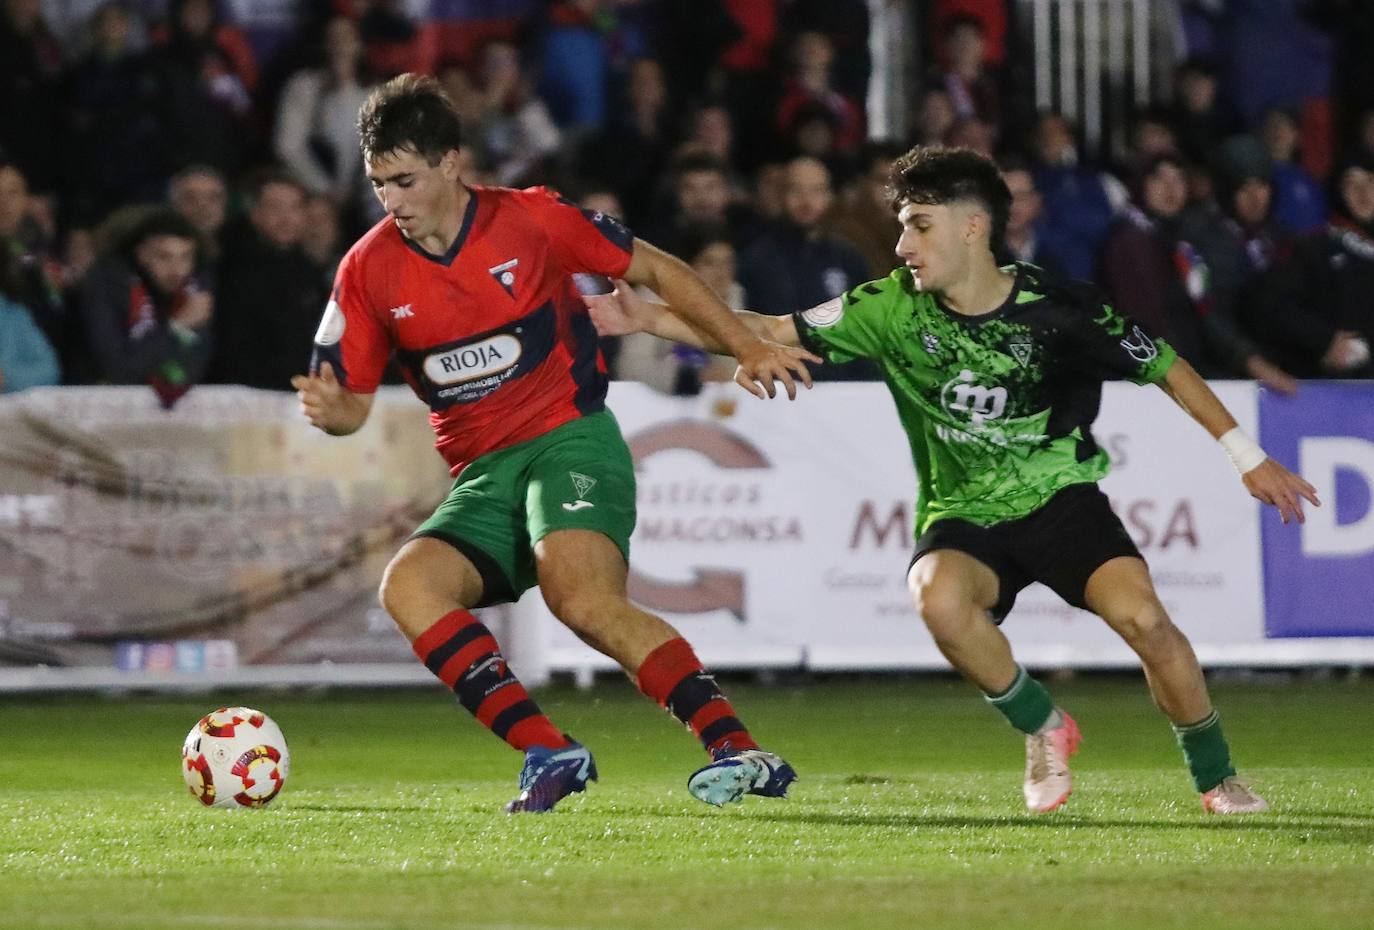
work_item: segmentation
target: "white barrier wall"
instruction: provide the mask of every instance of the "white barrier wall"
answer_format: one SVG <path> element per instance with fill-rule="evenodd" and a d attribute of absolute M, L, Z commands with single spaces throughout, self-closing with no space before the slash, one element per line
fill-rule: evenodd
<path fill-rule="evenodd" d="M 449 482 L 418 404 L 406 391 L 383 391 L 367 429 L 343 440 L 322 436 L 301 422 L 290 395 L 213 387 L 199 388 L 169 412 L 142 389 L 44 389 L 0 402 L 0 690 L 134 686 L 258 685 L 271 683 L 402 684 L 432 682 L 375 600 L 382 567 L 415 525 L 444 497 Z M 639 524 L 632 545 L 631 596 L 680 628 L 711 667 L 807 667 L 819 670 L 947 668 L 907 599 L 905 575 L 912 547 L 913 476 L 905 440 L 886 390 L 879 384 L 823 384 L 796 400 L 757 401 L 732 385 L 712 387 L 700 398 L 667 398 L 636 384 L 616 384 L 609 398 L 638 462 Z M 1214 386 L 1238 419 L 1280 462 L 1305 468 L 1328 504 L 1306 527 L 1285 526 L 1250 499 L 1219 446 L 1156 389 L 1109 383 L 1095 433 L 1116 464 L 1103 486 L 1150 563 L 1164 601 L 1207 665 L 1369 664 L 1374 652 L 1374 384 L 1306 383 L 1296 398 L 1277 398 L 1237 381 Z M 1037 667 L 1132 667 L 1136 658 L 1101 622 L 1034 586 L 1022 593 L 1004 627 L 1022 661 Z M 533 684 L 562 669 L 586 673 L 613 666 L 558 625 L 534 590 L 517 605 L 482 612 L 521 675 Z"/>

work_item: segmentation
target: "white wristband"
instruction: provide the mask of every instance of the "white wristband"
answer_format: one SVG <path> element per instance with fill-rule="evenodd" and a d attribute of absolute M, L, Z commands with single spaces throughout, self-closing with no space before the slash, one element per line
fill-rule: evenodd
<path fill-rule="evenodd" d="M 1219 437 L 1219 442 L 1228 455 L 1239 474 L 1244 475 L 1261 464 L 1268 457 L 1263 449 L 1238 426 Z"/>

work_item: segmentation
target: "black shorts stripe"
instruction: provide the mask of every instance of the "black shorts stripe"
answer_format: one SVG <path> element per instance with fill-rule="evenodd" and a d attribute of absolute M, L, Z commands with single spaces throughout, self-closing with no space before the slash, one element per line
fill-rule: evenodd
<path fill-rule="evenodd" d="M 496 736 L 505 739 L 510 729 L 516 724 L 523 720 L 541 713 L 540 709 L 533 700 L 526 699 L 515 704 L 502 711 L 492 722 L 491 729 Z"/>
<path fill-rule="evenodd" d="M 425 660 L 426 667 L 437 676 L 444 664 L 465 646 L 484 635 L 489 636 L 490 634 L 486 627 L 479 622 L 475 622 L 467 625 L 451 638 L 434 649 Z"/>

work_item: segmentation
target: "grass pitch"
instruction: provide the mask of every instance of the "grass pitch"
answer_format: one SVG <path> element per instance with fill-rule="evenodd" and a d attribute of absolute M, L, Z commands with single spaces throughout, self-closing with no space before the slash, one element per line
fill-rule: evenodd
<path fill-rule="evenodd" d="M 558 723 L 594 749 L 603 780 L 547 816 L 506 816 L 521 758 L 476 725 L 441 692 L 233 693 L 170 698 L 45 697 L 0 699 L 0 928 L 138 930 L 169 928 L 512 928 L 999 928 L 1370 928 L 1374 914 L 1374 680 L 1220 685 L 1213 689 L 1239 763 L 1277 811 L 1243 820 L 1202 815 L 1171 735 L 1136 678 L 1058 682 L 1051 689 L 1084 728 L 1075 795 L 1060 813 L 1030 816 L 1020 804 L 1021 741 L 967 685 L 948 679 L 881 679 L 769 688 L 733 684 L 729 693 L 757 736 L 792 760 L 802 777 L 786 802 L 754 798 L 726 810 L 709 809 L 685 793 L 686 777 L 704 758 L 689 736 L 624 684 L 605 682 L 588 694 L 554 688 L 536 695 Z M 201 714 L 223 703 L 256 705 L 281 723 L 292 749 L 292 780 L 271 807 L 260 811 L 203 810 L 183 788 L 178 771 L 181 738 Z"/>

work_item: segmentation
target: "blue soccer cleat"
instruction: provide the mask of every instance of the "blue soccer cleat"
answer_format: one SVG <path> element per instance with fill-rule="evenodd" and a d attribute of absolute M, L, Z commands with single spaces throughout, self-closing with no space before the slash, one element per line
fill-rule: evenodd
<path fill-rule="evenodd" d="M 793 768 L 779 756 L 759 749 L 737 751 L 726 747 L 716 753 L 713 762 L 694 773 L 688 781 L 689 792 L 699 800 L 717 806 L 740 801 L 746 794 L 779 798 L 786 797 L 788 786 L 798 778 Z"/>
<path fill-rule="evenodd" d="M 535 746 L 526 751 L 525 760 L 519 779 L 520 795 L 505 806 L 508 813 L 526 812 L 539 813 L 550 811 L 558 801 L 570 794 L 584 791 L 588 781 L 595 781 L 599 776 L 590 751 L 574 740 L 569 746 L 559 749 Z"/>

